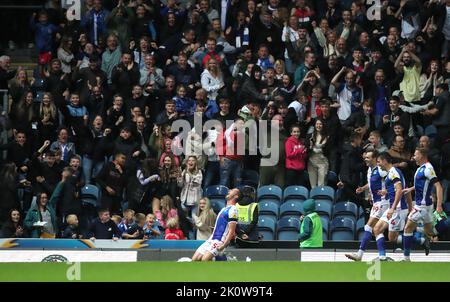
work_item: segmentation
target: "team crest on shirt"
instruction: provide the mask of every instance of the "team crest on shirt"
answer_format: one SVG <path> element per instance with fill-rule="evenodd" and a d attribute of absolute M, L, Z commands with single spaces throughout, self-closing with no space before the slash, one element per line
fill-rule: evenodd
<path fill-rule="evenodd" d="M 431 178 L 436 177 L 436 173 L 435 173 L 434 169 L 430 169 L 430 176 L 433 177 Z"/>

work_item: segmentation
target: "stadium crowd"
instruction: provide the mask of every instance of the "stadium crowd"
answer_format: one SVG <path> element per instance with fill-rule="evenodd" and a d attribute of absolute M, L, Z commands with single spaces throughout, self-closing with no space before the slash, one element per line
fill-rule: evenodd
<path fill-rule="evenodd" d="M 7 153 L 0 170 L 0 223 L 3 237 L 124 238 L 207 239 L 217 217 L 204 193 L 207 187 L 218 184 L 232 188 L 245 184 L 286 186 L 301 185 L 310 188 L 329 184 L 339 190 L 343 200 L 351 200 L 369 211 L 370 205 L 363 194 L 355 194 L 356 189 L 366 182 L 363 152 L 372 149 L 389 152 L 411 186 L 416 168 L 412 155 L 417 145 L 429 149 L 430 159 L 444 187 L 447 201 L 450 178 L 450 0 L 385 0 L 377 7 L 360 0 L 199 0 L 194 2 L 170 0 L 84 0 L 80 19 L 69 21 L 59 1 L 48 0 L 44 9 L 33 14 L 25 26 L 34 33 L 34 45 L 39 54 L 38 65 L 31 80 L 23 68 L 12 70 L 10 57 L 0 55 L 0 89 L 8 89 L 10 108 L 2 108 L 2 128 L 10 134 L 8 142 L 0 146 Z M 271 166 L 260 165 L 261 159 L 271 157 L 263 152 L 250 153 L 249 142 L 252 137 L 280 150 L 278 162 Z M 99 188 L 99 215 L 82 198 L 82 189 L 90 184 Z M 174 121 L 185 120 L 193 127 L 186 140 L 181 140 L 178 129 L 171 127 Z M 272 121 L 265 133 L 249 131 L 244 122 Z M 206 130 L 196 126 L 197 117 L 213 121 L 214 128 Z M 237 154 L 237 141 L 246 141 L 246 155 Z M 279 133 L 278 141 L 270 142 L 271 130 Z"/>

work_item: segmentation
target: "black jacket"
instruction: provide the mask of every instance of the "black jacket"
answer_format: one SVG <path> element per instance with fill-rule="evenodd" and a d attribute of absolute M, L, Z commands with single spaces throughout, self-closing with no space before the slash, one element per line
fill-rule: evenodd
<path fill-rule="evenodd" d="M 112 89 L 115 93 L 119 93 L 121 96 L 126 97 L 131 95 L 131 91 L 133 86 L 139 84 L 140 77 L 140 73 L 139 68 L 137 64 L 133 64 L 132 70 L 128 70 L 126 66 L 122 63 L 121 63 L 112 69 Z"/>
<path fill-rule="evenodd" d="M 366 116 L 363 110 L 362 109 L 352 113 L 348 119 L 344 122 L 343 127 L 343 128 L 345 135 L 349 137 L 354 131 L 355 129 L 360 127 L 364 127 L 366 123 Z M 368 136 L 370 132 L 376 128 L 374 119 L 372 115 L 369 115 L 369 127 L 366 132 L 364 138 Z"/>
<path fill-rule="evenodd" d="M 341 181 L 344 183 L 347 183 L 355 185 L 359 185 L 361 181 L 361 175 L 365 170 L 365 165 L 362 156 L 363 150 L 359 147 L 354 147 L 349 143 L 345 143 L 342 149 L 341 168 L 339 176 Z"/>
<path fill-rule="evenodd" d="M 111 220 L 107 221 L 106 223 L 102 223 L 99 218 L 96 218 L 91 224 L 90 228 L 89 229 L 89 237 L 94 237 L 97 239 L 111 239 L 114 237 L 120 238 L 122 234 L 121 233 L 121 232 L 115 223 Z"/>

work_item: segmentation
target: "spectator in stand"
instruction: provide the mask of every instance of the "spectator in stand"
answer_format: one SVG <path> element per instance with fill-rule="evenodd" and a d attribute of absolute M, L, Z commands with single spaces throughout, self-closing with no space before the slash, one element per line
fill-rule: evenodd
<path fill-rule="evenodd" d="M 146 221 L 146 217 L 145 215 L 141 213 L 137 213 L 135 217 L 135 220 L 133 224 L 127 229 L 125 233 L 122 234 L 122 238 L 125 239 L 143 239 L 144 237 L 144 228 Z"/>
<path fill-rule="evenodd" d="M 400 107 L 400 100 L 398 96 L 392 96 L 389 101 L 389 110 L 387 114 L 383 116 L 383 120 L 380 129 L 383 139 L 383 141 L 388 143 L 392 141 L 394 134 L 393 129 L 394 123 L 400 122 L 405 129 L 409 129 L 410 123 L 410 115 L 402 110 Z"/>
<path fill-rule="evenodd" d="M 362 104 L 362 108 L 357 111 L 353 112 L 347 120 L 343 124 L 343 130 L 347 133 L 345 133 L 348 138 L 353 133 L 358 133 L 364 140 L 371 131 L 375 129 L 375 121 L 372 114 L 373 108 L 372 104 L 371 104 L 370 100 L 364 100 Z"/>
<path fill-rule="evenodd" d="M 115 222 L 111 219 L 109 210 L 105 209 L 100 209 L 98 212 L 98 217 L 91 223 L 89 231 L 89 236 L 90 240 L 94 241 L 97 239 L 111 239 L 115 241 L 121 238 L 121 233 Z"/>
<path fill-rule="evenodd" d="M 127 52 L 123 51 L 122 54 L 120 63 L 112 69 L 111 77 L 112 89 L 114 92 L 119 94 L 124 97 L 128 97 L 131 96 L 131 91 L 133 86 L 139 84 L 140 76 L 139 66 L 134 62 L 134 56 L 131 52 Z"/>
<path fill-rule="evenodd" d="M 367 214 L 370 206 L 365 200 L 355 193 L 361 182 L 361 176 L 365 170 L 365 164 L 362 157 L 363 151 L 361 146 L 362 142 L 361 136 L 356 133 L 352 133 L 348 142 L 344 144 L 342 152 L 342 161 L 341 170 L 339 174 L 339 181 L 337 185 L 342 191 L 341 200 L 350 200 L 355 202 L 364 208 Z"/>
<path fill-rule="evenodd" d="M 279 114 L 275 114 L 272 118 L 267 120 L 268 123 L 267 128 L 267 134 L 263 136 L 260 136 L 261 163 L 259 171 L 260 175 L 260 186 L 274 184 L 280 187 L 284 187 L 286 182 L 285 175 L 286 160 L 285 147 L 286 136 L 283 124 L 283 117 Z M 278 136 L 278 140 L 272 140 Z"/>
<path fill-rule="evenodd" d="M 196 156 L 187 156 L 186 168 L 181 174 L 177 181 L 178 185 L 181 189 L 180 198 L 182 209 L 188 214 L 189 218 L 194 208 L 198 207 L 198 201 L 202 195 L 202 183 L 203 175 L 201 171 L 198 166 L 198 161 Z"/>
<path fill-rule="evenodd" d="M 108 80 L 108 84 L 112 84 L 112 72 L 114 68 L 120 63 L 121 59 L 122 51 L 118 43 L 118 39 L 116 35 L 110 34 L 107 38 L 107 49 L 103 52 L 102 57 L 101 70 L 105 72 Z"/>
<path fill-rule="evenodd" d="M 162 239 L 162 234 L 160 230 L 156 221 L 156 218 L 154 214 L 147 214 L 146 219 L 146 223 L 144 227 L 144 239 Z"/>
<path fill-rule="evenodd" d="M 39 55 L 39 64 L 41 68 L 41 72 L 44 65 L 50 62 L 52 55 L 52 51 L 54 40 L 54 35 L 60 29 L 55 24 L 49 23 L 48 14 L 44 9 L 38 13 L 40 14 L 33 13 L 30 21 L 30 25 L 31 29 L 35 32 L 35 42 Z M 36 22 L 36 15 L 37 19 L 38 22 Z"/>
<path fill-rule="evenodd" d="M 70 239 L 81 239 L 84 237 L 83 236 L 79 227 L 79 223 L 77 215 L 71 214 L 66 217 L 67 226 L 64 230 L 62 234 L 61 238 Z"/>
<path fill-rule="evenodd" d="M 57 109 L 50 93 L 44 93 L 42 101 L 39 107 L 39 110 L 37 114 L 37 127 L 39 135 L 39 140 L 40 140 L 38 144 L 42 144 L 46 140 L 54 141 L 56 138 L 56 131 L 58 127 L 59 123 L 59 113 Z"/>
<path fill-rule="evenodd" d="M 73 43 L 72 38 L 67 36 L 63 36 L 61 40 L 60 46 L 57 51 L 57 55 L 62 64 L 61 68 L 64 73 L 69 74 L 70 74 L 72 70 L 72 64 L 73 66 L 76 62 L 77 64 L 74 54 L 72 53 Z"/>
<path fill-rule="evenodd" d="M 202 88 L 208 92 L 208 99 L 214 100 L 217 98 L 219 90 L 225 86 L 223 79 L 218 63 L 219 63 L 215 58 L 211 57 L 206 63 L 206 67 L 201 76 L 201 82 Z"/>
<path fill-rule="evenodd" d="M 8 81 L 14 78 L 17 72 L 17 70 L 10 70 L 11 60 L 9 56 L 3 55 L 4 56 L 0 56 L 0 90 L 8 90 Z"/>
<path fill-rule="evenodd" d="M 403 73 L 403 78 L 399 86 L 404 95 L 406 103 L 417 102 L 421 99 L 419 79 L 421 74 L 422 64 L 419 58 L 412 52 L 407 50 L 406 47 L 403 47 L 402 51 L 399 55 L 394 65 L 398 73 Z"/>
<path fill-rule="evenodd" d="M 76 154 L 75 145 L 74 143 L 68 141 L 69 136 L 68 129 L 64 128 L 61 128 L 58 132 L 58 139 L 50 145 L 50 150 L 54 151 L 59 150 L 61 151 L 62 159 L 62 161 L 68 163 L 70 158 L 75 154 Z"/>
<path fill-rule="evenodd" d="M 126 180 L 125 166 L 126 162 L 126 158 L 125 154 L 121 153 L 116 153 L 113 161 L 106 164 L 95 179 L 101 188 L 102 189 L 101 200 L 102 207 L 106 209 L 110 209 L 112 213 L 120 213 L 121 206 L 123 193 L 123 189 L 125 188 Z M 109 210 L 108 211 L 108 218 L 109 216 Z"/>
<path fill-rule="evenodd" d="M 379 131 L 374 130 L 369 133 L 368 142 L 364 147 L 363 149 L 366 151 L 376 150 L 379 153 L 387 152 L 388 151 L 388 147 L 384 144 L 382 143 L 382 139 Z"/>
<path fill-rule="evenodd" d="M 164 239 L 167 240 L 186 240 L 186 236 L 185 238 L 183 231 L 179 228 L 179 225 L 178 218 L 174 217 L 174 218 L 169 218 L 166 224 L 165 234 Z"/>
<path fill-rule="evenodd" d="M 115 34 L 120 42 L 121 49 L 127 49 L 131 40 L 132 32 L 131 26 L 135 20 L 135 14 L 133 9 L 129 6 L 125 6 L 123 0 L 119 0 L 117 6 L 105 17 L 107 32 Z"/>
<path fill-rule="evenodd" d="M 388 154 L 392 157 L 393 162 L 393 166 L 401 170 L 408 185 L 412 180 L 412 167 L 411 159 L 413 154 L 405 149 L 405 138 L 402 136 L 395 136 L 394 138 L 392 147 L 388 150 Z"/>
<path fill-rule="evenodd" d="M 82 16 L 81 21 L 81 26 L 87 31 L 88 35 L 90 41 L 94 43 L 95 46 L 99 46 L 100 42 L 100 38 L 107 33 L 106 20 L 110 12 L 104 8 L 101 0 L 94 0 L 92 8 L 86 12 L 86 14 Z"/>
<path fill-rule="evenodd" d="M 327 134 L 324 129 L 323 122 L 319 119 L 315 121 L 313 133 L 307 136 L 306 142 L 306 146 L 308 150 L 308 162 L 307 167 L 309 176 L 309 180 L 311 188 L 318 186 L 326 185 L 327 178 L 329 167 L 329 163 L 327 157 L 326 158 L 327 151 L 330 147 L 330 138 Z"/>
<path fill-rule="evenodd" d="M 337 102 L 332 107 L 338 108 L 337 111 L 341 123 L 343 123 L 349 118 L 352 113 L 356 111 L 361 107 L 362 101 L 362 91 L 360 87 L 356 85 L 356 72 L 345 67 L 343 67 L 340 72 L 336 74 L 330 83 L 336 88 L 337 98 Z M 338 82 L 340 77 L 345 73 L 345 83 Z"/>
<path fill-rule="evenodd" d="M 28 232 L 25 227 L 23 223 L 22 215 L 18 209 L 12 209 L 9 213 L 8 217 L 4 224 L 2 226 L 0 232 L 0 238 L 27 238 L 28 236 Z"/>
<path fill-rule="evenodd" d="M 25 226 L 30 235 L 31 238 L 55 238 L 58 233 L 58 225 L 57 218 L 55 210 L 55 205 L 50 202 L 46 193 L 38 193 L 36 203 L 31 207 L 26 216 L 24 223 Z"/>
<path fill-rule="evenodd" d="M 231 181 L 233 181 L 235 187 L 241 183 L 242 179 L 243 160 L 242 151 L 242 147 L 238 147 L 238 143 L 242 146 L 245 138 L 244 125 L 244 120 L 238 116 L 230 127 L 224 129 L 217 139 L 216 146 L 216 151 L 220 158 L 220 184 L 230 188 Z M 238 150 L 241 151 L 239 154 Z"/>
<path fill-rule="evenodd" d="M 305 175 L 306 165 L 306 160 L 308 151 L 303 142 L 301 138 L 301 128 L 297 125 L 293 125 L 290 130 L 291 137 L 287 138 L 285 143 L 286 161 L 286 186 L 297 185 L 306 186 L 307 182 Z"/>
<path fill-rule="evenodd" d="M 123 211 L 123 218 L 117 225 L 120 230 L 122 234 L 127 233 L 128 229 L 135 223 L 135 212 L 134 210 L 129 208 Z"/>
<path fill-rule="evenodd" d="M 164 229 L 166 229 L 168 220 L 172 218 L 178 217 L 177 210 L 174 205 L 173 201 L 171 197 L 167 195 L 164 195 L 161 199 L 160 206 L 154 213 L 156 217 L 159 224 Z"/>
<path fill-rule="evenodd" d="M 196 236 L 195 240 L 207 240 L 211 236 L 216 220 L 217 216 L 214 212 L 211 206 L 210 202 L 208 198 L 204 197 L 199 200 L 197 212 L 192 212 L 192 218 L 196 228 L 197 228 Z"/>

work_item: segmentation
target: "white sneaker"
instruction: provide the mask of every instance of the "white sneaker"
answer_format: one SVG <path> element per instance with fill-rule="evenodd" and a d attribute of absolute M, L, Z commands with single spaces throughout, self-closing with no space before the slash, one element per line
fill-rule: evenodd
<path fill-rule="evenodd" d="M 350 259 L 354 261 L 361 261 L 362 257 L 355 253 L 351 253 L 353 254 L 345 254 L 345 256 L 349 259 Z"/>

